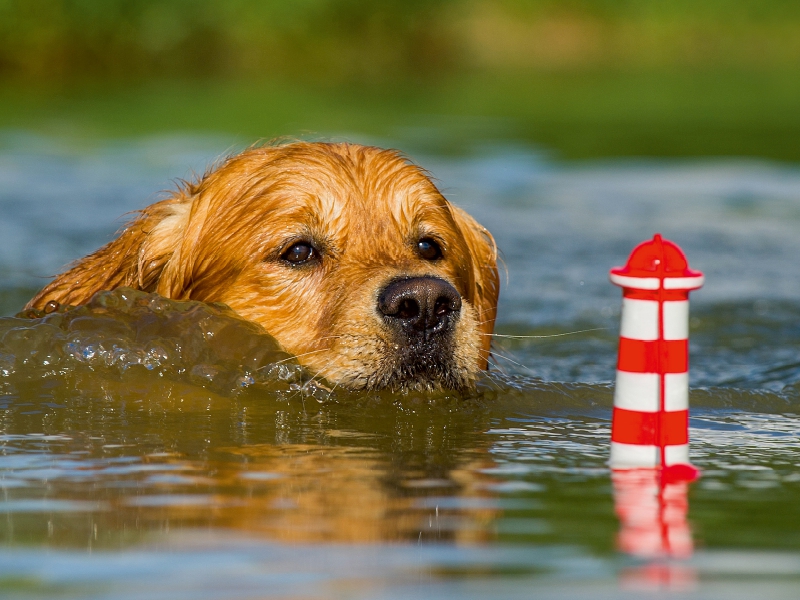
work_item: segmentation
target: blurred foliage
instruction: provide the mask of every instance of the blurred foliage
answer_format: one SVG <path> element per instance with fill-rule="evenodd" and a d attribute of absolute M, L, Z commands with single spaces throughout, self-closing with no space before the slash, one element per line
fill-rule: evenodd
<path fill-rule="evenodd" d="M 790 0 L 509 0 L 485 1 L 478 0 L 473 5 L 472 18 L 465 20 L 463 38 L 473 50 L 472 57 L 477 64 L 495 68 L 520 67 L 554 69 L 573 68 L 735 68 L 760 69 L 800 65 L 800 3 Z"/>
<path fill-rule="evenodd" d="M 167 130 L 222 131 L 245 139 L 324 132 L 346 132 L 402 139 L 406 130 L 448 129 L 449 134 L 431 133 L 427 139 L 451 139 L 454 150 L 466 147 L 462 140 L 513 139 L 540 144 L 570 158 L 630 155 L 747 155 L 800 161 L 800 72 L 800 2 L 793 0 L 291 0 L 0 0 L 0 128 L 33 129 L 59 135 L 71 132 L 125 135 Z"/>
<path fill-rule="evenodd" d="M 800 5 L 792 0 L 592 0 L 494 0 L 493 4 L 502 6 L 513 11 L 522 16 L 549 14 L 556 12 L 587 15 L 608 20 L 633 19 L 675 20 L 692 21 L 710 20 L 718 23 L 744 21 L 751 23 L 755 20 L 762 21 L 783 21 L 788 17 L 800 18 Z"/>
<path fill-rule="evenodd" d="M 0 0 L 0 73 L 33 77 L 112 75 L 127 78 L 159 74 L 222 75 L 272 73 L 334 77 L 351 75 L 372 76 L 387 70 L 429 70 L 447 62 L 452 45 L 437 20 L 448 0 L 239 0 Z"/>
<path fill-rule="evenodd" d="M 800 2 L 793 0 L 492 0 L 193 0 L 0 0 L 0 76 L 40 79 L 105 76 L 130 79 L 158 75 L 221 76 L 275 75 L 336 81 L 357 79 L 368 80 L 437 74 L 455 69 L 568 69 L 592 67 L 739 66 L 760 68 L 800 64 Z"/>

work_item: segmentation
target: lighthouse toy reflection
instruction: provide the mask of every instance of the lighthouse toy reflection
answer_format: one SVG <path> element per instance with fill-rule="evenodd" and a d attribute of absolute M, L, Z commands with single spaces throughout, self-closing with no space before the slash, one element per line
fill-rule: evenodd
<path fill-rule="evenodd" d="M 611 282 L 623 288 L 623 301 L 612 427 L 610 465 L 612 469 L 662 468 L 663 473 L 670 472 L 679 479 L 691 480 L 699 473 L 689 464 L 688 447 L 688 292 L 703 286 L 703 273 L 689 269 L 686 258 L 678 246 L 656 234 L 653 239 L 642 243 L 633 250 L 625 266 L 610 270 Z"/>

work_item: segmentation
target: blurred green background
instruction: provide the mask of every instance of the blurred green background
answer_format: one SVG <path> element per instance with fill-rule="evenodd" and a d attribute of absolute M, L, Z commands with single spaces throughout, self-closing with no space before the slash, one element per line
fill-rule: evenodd
<path fill-rule="evenodd" d="M 800 2 L 793 0 L 171 0 L 0 0 L 0 128 L 84 137 L 137 135 L 163 131 L 222 132 L 250 141 L 278 136 L 350 134 L 396 138 L 419 129 L 444 132 L 441 150 L 459 151 L 468 142 L 505 140 L 536 144 L 565 159 L 616 156 L 752 156 L 797 161 L 800 155 Z"/>

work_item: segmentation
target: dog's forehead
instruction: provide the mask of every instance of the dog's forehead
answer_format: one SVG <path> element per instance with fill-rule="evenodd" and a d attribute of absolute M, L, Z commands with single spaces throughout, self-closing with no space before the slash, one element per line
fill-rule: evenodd
<path fill-rule="evenodd" d="M 415 168 L 406 165 L 404 169 L 391 173 L 376 173 L 362 172 L 347 181 L 345 185 L 334 185 L 322 191 L 319 195 L 320 208 L 326 217 L 343 226 L 359 223 L 367 228 L 388 234 L 394 231 L 406 232 L 422 226 L 441 226 L 452 221 L 447 202 L 428 178 Z"/>
<path fill-rule="evenodd" d="M 448 203 L 425 172 L 396 153 L 372 148 L 344 146 L 315 146 L 306 154 L 284 157 L 279 161 L 258 165 L 254 169 L 255 177 L 244 181 L 239 187 L 252 202 L 237 203 L 238 223 L 249 222 L 254 215 L 246 214 L 248 206 L 254 208 L 264 232 L 270 239 L 308 233 L 330 243 L 332 248 L 343 248 L 360 241 L 407 245 L 410 238 L 419 235 L 438 235 L 445 238 L 457 229 Z"/>
<path fill-rule="evenodd" d="M 326 190 L 318 196 L 318 206 L 323 217 L 341 225 L 359 223 L 381 229 L 387 226 L 407 230 L 424 224 L 433 225 L 451 219 L 447 201 L 440 195 L 419 189 L 388 188 L 386 189 L 354 189 L 342 194 L 340 190 Z"/>

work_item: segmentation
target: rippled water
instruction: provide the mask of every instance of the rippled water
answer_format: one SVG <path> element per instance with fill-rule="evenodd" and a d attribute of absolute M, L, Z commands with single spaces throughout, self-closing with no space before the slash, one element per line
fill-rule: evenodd
<path fill-rule="evenodd" d="M 437 176 L 445 193 L 487 225 L 497 237 L 508 273 L 502 292 L 498 333 L 539 336 L 589 330 L 568 336 L 496 340 L 497 365 L 469 398 L 452 395 L 349 395 L 318 385 L 267 336 L 220 306 L 173 302 L 129 291 L 103 295 L 87 307 L 31 318 L 0 318 L 0 596 L 12 598 L 487 598 L 651 596 L 657 590 L 677 596 L 735 598 L 795 598 L 800 587 L 800 460 L 800 329 L 800 227 L 800 170 L 792 166 L 743 161 L 555 163 L 527 148 L 478 147 L 456 157 L 436 155 L 407 142 L 411 154 Z M 12 316 L 51 272 L 102 244 L 122 223 L 119 216 L 153 201 L 171 179 L 200 171 L 232 142 L 213 138 L 156 138 L 86 146 L 9 132 L 0 137 L 0 309 Z M 607 282 L 608 267 L 623 263 L 632 247 L 657 231 L 682 245 L 693 267 L 705 271 L 708 284 L 692 295 L 691 458 L 704 474 L 696 483 L 668 486 L 657 499 L 648 479 L 612 479 L 606 466 L 620 301 L 619 290 Z"/>

